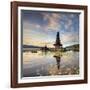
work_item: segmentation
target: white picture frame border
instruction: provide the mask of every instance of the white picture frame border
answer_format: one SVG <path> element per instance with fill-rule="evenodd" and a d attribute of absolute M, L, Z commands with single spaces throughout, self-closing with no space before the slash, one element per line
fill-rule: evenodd
<path fill-rule="evenodd" d="M 66 81 L 70 80 L 68 81 L 73 80 L 84 80 L 84 57 L 81 56 L 84 56 L 84 40 L 83 42 L 84 34 L 84 11 L 82 10 L 78 10 L 74 9 L 76 10 L 72 9 L 74 10 L 70 9 L 56 9 L 52 8 L 54 9 L 50 8 L 45 8 L 31 7 L 23 7 L 19 6 L 18 9 L 18 83 L 31 83 L 40 82 L 44 82 L 59 81 Z M 80 70 L 80 74 L 78 75 L 70 75 L 56 76 L 52 77 L 54 76 L 47 76 L 33 77 L 27 77 L 21 78 L 21 10 L 32 10 L 47 11 L 55 11 L 62 12 L 60 11 L 67 12 L 81 13 L 80 16 L 79 32 L 80 44 L 80 56 L 79 54 L 80 58 L 79 56 Z"/>

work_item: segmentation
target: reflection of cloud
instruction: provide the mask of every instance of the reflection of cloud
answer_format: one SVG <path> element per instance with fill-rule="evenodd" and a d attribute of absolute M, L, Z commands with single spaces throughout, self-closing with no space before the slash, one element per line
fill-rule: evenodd
<path fill-rule="evenodd" d="M 59 15 L 61 14 L 51 13 L 53 14 L 46 13 L 41 14 L 43 15 L 44 20 L 48 22 L 45 28 L 47 29 L 45 30 L 51 30 L 49 29 L 54 30 L 58 30 L 60 27 L 59 21 L 61 16 Z"/>

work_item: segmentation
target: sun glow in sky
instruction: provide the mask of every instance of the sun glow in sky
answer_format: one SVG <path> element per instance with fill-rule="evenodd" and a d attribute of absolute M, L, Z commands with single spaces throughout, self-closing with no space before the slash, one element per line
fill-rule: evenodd
<path fill-rule="evenodd" d="M 32 10 L 34 11 L 30 10 L 22 10 L 21 13 L 21 25 L 23 33 L 23 44 L 26 45 L 43 46 L 47 45 L 49 47 L 54 47 L 53 44 L 55 43 L 57 31 L 58 32 L 60 33 L 60 37 L 61 43 L 62 43 L 64 47 L 70 45 L 75 44 L 79 44 L 79 17 L 80 13 L 63 12 L 47 11 L 38 11 Z"/>

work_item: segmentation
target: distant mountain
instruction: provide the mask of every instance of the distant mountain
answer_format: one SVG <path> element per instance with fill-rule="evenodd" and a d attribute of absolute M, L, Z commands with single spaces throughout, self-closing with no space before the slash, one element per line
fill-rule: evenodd
<path fill-rule="evenodd" d="M 73 45 L 68 46 L 65 48 L 70 48 L 73 47 L 71 48 L 75 47 L 77 48 L 78 46 L 79 48 L 79 44 L 75 44 Z"/>
<path fill-rule="evenodd" d="M 42 48 L 42 47 L 30 45 L 23 45 L 23 48 Z"/>
<path fill-rule="evenodd" d="M 64 48 L 62 49 L 69 50 L 79 50 L 79 44 L 74 44 L 76 45 L 71 45 Z M 37 46 L 31 45 L 23 45 L 23 48 L 46 48 L 44 47 Z M 52 49 L 54 49 L 53 47 Z M 49 49 L 50 49 L 50 48 L 49 47 Z"/>
<path fill-rule="evenodd" d="M 79 44 L 74 44 L 76 45 L 73 45 L 65 47 L 66 50 L 70 50 L 79 51 Z"/>

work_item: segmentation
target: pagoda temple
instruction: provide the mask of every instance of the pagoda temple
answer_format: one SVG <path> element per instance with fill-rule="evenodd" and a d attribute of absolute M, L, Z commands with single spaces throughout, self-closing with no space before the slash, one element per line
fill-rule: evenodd
<path fill-rule="evenodd" d="M 61 49 L 62 47 L 62 45 L 60 39 L 59 32 L 57 32 L 56 39 L 56 41 L 54 45 L 55 46 L 55 50 Z"/>

